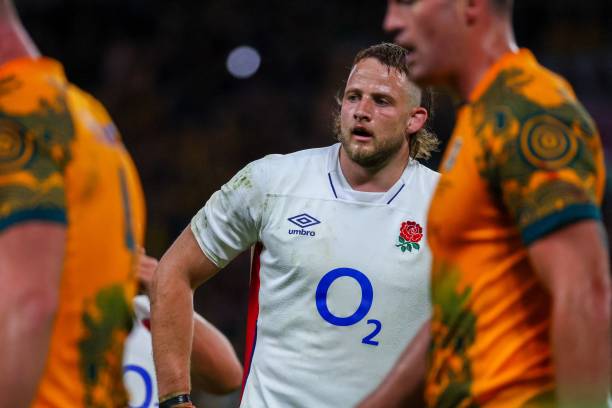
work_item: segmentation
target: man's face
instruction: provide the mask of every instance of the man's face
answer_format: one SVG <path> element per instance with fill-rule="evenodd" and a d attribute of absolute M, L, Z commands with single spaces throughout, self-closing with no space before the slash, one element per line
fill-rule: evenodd
<path fill-rule="evenodd" d="M 411 79 L 420 85 L 446 84 L 453 75 L 453 70 L 462 55 L 460 51 L 462 28 L 460 16 L 460 6 L 456 0 L 388 0 L 388 8 L 383 24 L 385 31 L 395 34 L 394 42 L 408 50 L 409 54 L 407 58 Z M 465 65 L 470 61 L 463 61 Z"/>
<path fill-rule="evenodd" d="M 357 63 L 353 68 L 347 82 L 342 101 L 340 120 L 340 130 L 339 139 L 345 152 L 350 159 L 361 166 L 369 168 L 378 168 L 384 165 L 402 149 L 408 150 L 407 125 L 411 115 L 413 105 L 410 100 L 409 82 L 405 75 L 395 69 L 386 67 L 374 58 L 367 58 Z"/>

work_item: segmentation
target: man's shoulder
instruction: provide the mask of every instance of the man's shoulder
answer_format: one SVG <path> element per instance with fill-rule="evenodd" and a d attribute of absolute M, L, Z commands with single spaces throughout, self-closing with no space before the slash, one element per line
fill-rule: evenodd
<path fill-rule="evenodd" d="M 400 195 L 399 199 L 396 204 L 409 208 L 417 208 L 425 206 L 424 208 L 428 207 L 430 201 L 433 196 L 439 180 L 440 174 L 417 160 L 411 160 L 408 171 L 409 176 L 404 178 L 406 184 L 406 188 L 409 194 L 404 195 Z"/>
<path fill-rule="evenodd" d="M 268 192 L 281 193 L 295 192 L 298 190 L 306 190 L 310 191 L 311 184 L 320 185 L 321 177 L 327 173 L 329 159 L 332 155 L 334 151 L 334 146 L 327 146 L 329 147 L 307 149 L 285 154 L 271 154 L 252 162 L 240 172 L 253 180 L 259 180 L 259 184 Z"/>
<path fill-rule="evenodd" d="M 426 182 L 437 183 L 440 177 L 440 173 L 430 168 L 417 160 L 414 160 L 415 165 L 415 169 L 416 169 L 420 177 L 424 179 Z"/>
<path fill-rule="evenodd" d="M 270 154 L 251 163 L 249 166 L 254 168 L 261 169 L 269 173 L 275 177 L 282 177 L 288 174 L 299 174 L 306 170 L 314 170 L 318 168 L 324 169 L 331 152 L 332 146 L 327 147 L 307 149 L 285 154 Z"/>
<path fill-rule="evenodd" d="M 259 162 L 263 165 L 278 166 L 311 163 L 319 161 L 325 162 L 334 146 L 326 146 L 328 147 L 314 148 L 301 150 L 285 154 L 269 154 L 258 160 L 255 162 Z"/>
<path fill-rule="evenodd" d="M 564 78 L 541 65 L 534 59 L 531 63 L 511 65 L 501 70 L 484 93 L 474 104 L 476 120 L 475 124 L 478 129 L 484 129 L 489 126 L 480 126 L 486 123 L 491 125 L 496 134 L 514 136 L 545 126 L 563 130 L 574 129 L 580 129 L 580 133 L 592 135 L 596 133 L 595 126 L 590 116 L 577 99 L 571 86 Z"/>
<path fill-rule="evenodd" d="M 35 155 L 44 155 L 49 152 L 53 154 L 53 159 L 65 163 L 68 157 L 69 143 L 74 137 L 75 129 L 68 101 L 67 94 L 68 85 L 64 76 L 62 67 L 58 62 L 48 59 L 38 59 L 22 58 L 0 65 L 0 133 L 16 146 L 23 145 L 22 153 L 31 152 Z M 14 158 L 18 164 L 26 157 Z M 48 147 L 42 149 L 43 145 Z"/>
<path fill-rule="evenodd" d="M 565 104 L 576 104 L 577 102 L 575 94 L 570 84 L 565 78 L 542 65 L 527 50 L 523 50 L 512 62 L 501 68 L 479 100 L 489 104 L 517 103 L 523 101 L 523 109 L 544 109 Z"/>
<path fill-rule="evenodd" d="M 67 84 L 62 67 L 58 62 L 48 59 L 40 59 L 23 58 L 11 61 L 0 66 L 0 109 L 8 114 L 15 115 L 34 114 L 38 112 L 51 109 L 58 110 L 62 109 L 65 103 Z"/>

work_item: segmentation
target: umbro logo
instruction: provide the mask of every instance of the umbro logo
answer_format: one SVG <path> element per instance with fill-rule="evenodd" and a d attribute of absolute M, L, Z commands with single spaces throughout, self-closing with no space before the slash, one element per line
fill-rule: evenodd
<path fill-rule="evenodd" d="M 321 223 L 320 221 L 306 213 L 304 213 L 288 218 L 288 222 L 289 221 L 302 229 L 289 229 L 288 233 L 291 235 L 298 235 L 315 236 L 315 231 L 307 231 L 303 228 L 308 228 Z"/>

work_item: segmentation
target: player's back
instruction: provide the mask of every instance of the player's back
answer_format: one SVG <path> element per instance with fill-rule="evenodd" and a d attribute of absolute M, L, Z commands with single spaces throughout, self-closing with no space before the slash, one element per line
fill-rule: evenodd
<path fill-rule="evenodd" d="M 124 340 L 131 325 L 131 299 L 135 291 L 134 267 L 137 247 L 142 241 L 144 221 L 144 202 L 136 171 L 106 111 L 95 99 L 67 82 L 60 63 L 43 58 L 14 60 L 0 67 L 0 117 L 4 150 L 0 164 L 2 196 L 0 211 L 0 226 L 4 228 L 26 220 L 60 222 L 66 225 L 66 242 L 57 313 L 54 321 L 47 362 L 33 406 L 38 407 L 114 407 L 127 405 L 122 383 L 122 353 Z"/>

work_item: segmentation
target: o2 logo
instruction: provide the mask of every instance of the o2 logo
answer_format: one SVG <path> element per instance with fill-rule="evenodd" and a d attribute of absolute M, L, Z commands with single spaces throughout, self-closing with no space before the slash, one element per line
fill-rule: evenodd
<path fill-rule="evenodd" d="M 316 306 L 319 313 L 323 319 L 332 324 L 338 326 L 351 326 L 361 321 L 368 313 L 372 305 L 373 297 L 373 287 L 366 275 L 359 271 L 351 268 L 338 268 L 330 271 L 322 277 L 316 289 Z M 339 317 L 333 314 L 329 309 L 327 303 L 327 297 L 328 291 L 331 286 L 337 279 L 343 277 L 348 277 L 354 279 L 360 285 L 362 294 L 361 301 L 357 309 L 352 315 L 345 317 Z M 366 324 L 375 326 L 373 331 L 361 340 L 363 344 L 378 346 L 379 342 L 373 339 L 382 330 L 382 325 L 380 321 L 375 319 L 369 319 Z"/>
<path fill-rule="evenodd" d="M 153 397 L 153 384 L 151 376 L 146 369 L 137 365 L 126 365 L 123 369 L 124 376 L 131 372 L 139 376 L 143 382 L 144 388 L 144 398 L 141 405 L 128 405 L 129 408 L 150 408 Z M 132 391 L 136 391 L 128 388 L 131 387 L 127 387 L 129 393 L 133 398 Z M 153 406 L 158 406 L 157 401 Z"/>

